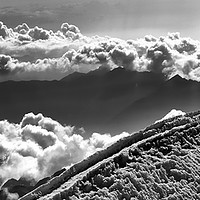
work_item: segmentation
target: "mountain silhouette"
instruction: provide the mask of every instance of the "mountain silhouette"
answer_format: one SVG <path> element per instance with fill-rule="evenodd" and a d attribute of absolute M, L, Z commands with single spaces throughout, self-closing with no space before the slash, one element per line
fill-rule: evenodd
<path fill-rule="evenodd" d="M 5 190 L 6 188 L 9 193 L 13 193 L 15 194 L 17 193 L 19 197 L 23 196 L 34 189 L 35 187 L 36 189 L 35 185 L 35 181 L 31 180 L 26 180 L 25 178 L 21 178 L 18 180 L 11 178 L 13 179 L 10 179 L 1 186 L 0 195 L 0 199 L 2 200 L 6 200 L 10 198 L 7 198 L 7 192 L 5 192 Z"/>
<path fill-rule="evenodd" d="M 132 129 L 132 124 L 134 123 L 135 128 L 144 127 L 152 123 L 157 119 L 164 115 L 170 110 L 174 109 L 179 109 L 188 112 L 200 109 L 200 83 L 195 81 L 189 80 L 182 78 L 178 75 L 177 75 L 172 78 L 161 85 L 159 89 L 147 96 L 136 101 L 134 101 L 121 112 L 116 115 L 111 121 L 111 126 L 118 123 L 130 130 Z"/>
<path fill-rule="evenodd" d="M 109 132 L 114 134 L 119 133 L 122 131 L 128 131 L 128 129 L 120 124 L 112 127 L 109 123 L 116 116 L 128 107 L 134 102 L 147 97 L 157 90 L 165 81 L 164 76 L 150 72 L 143 72 L 129 71 L 123 68 L 117 68 L 111 71 L 101 67 L 100 69 L 84 74 L 76 72 L 58 81 L 19 81 L 21 82 L 9 81 L 0 83 L 1 98 L 0 99 L 0 119 L 7 119 L 13 122 L 19 122 L 24 115 L 24 113 L 32 112 L 37 113 L 41 113 L 46 116 L 49 116 L 64 124 L 80 127 L 84 127 L 88 133 L 97 132 Z"/>

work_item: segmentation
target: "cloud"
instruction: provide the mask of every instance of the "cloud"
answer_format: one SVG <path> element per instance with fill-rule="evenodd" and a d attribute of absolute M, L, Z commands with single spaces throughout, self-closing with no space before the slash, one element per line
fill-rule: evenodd
<path fill-rule="evenodd" d="M 0 36 L 4 39 L 7 37 L 11 37 L 12 29 L 8 29 L 6 25 L 4 25 L 1 21 L 0 23 Z"/>
<path fill-rule="evenodd" d="M 9 63 L 12 62 L 12 58 L 9 56 L 4 55 L 0 55 L 0 74 L 5 75 L 11 73 L 12 71 L 11 67 L 9 67 Z"/>
<path fill-rule="evenodd" d="M 30 178 L 36 181 L 42 178 L 50 175 L 64 167 L 68 167 L 90 155 L 96 151 L 106 147 L 123 137 L 128 136 L 128 133 L 123 133 L 113 137 L 109 134 L 105 134 L 93 133 L 89 139 L 85 139 L 79 133 L 84 133 L 82 129 L 78 129 L 71 126 L 63 126 L 58 122 L 48 117 L 45 117 L 41 114 L 27 113 L 23 118 L 19 124 L 10 123 L 6 120 L 0 122 L 0 183 L 2 183 L 8 179 L 11 178 L 19 179 L 21 177 Z"/>
<path fill-rule="evenodd" d="M 69 31 L 74 33 L 77 34 L 75 33 L 80 33 L 80 32 L 79 28 L 74 25 L 71 25 L 67 23 L 63 23 L 61 27 L 61 31 L 64 32 L 62 33 L 66 35 Z"/>
<path fill-rule="evenodd" d="M 130 49 L 122 47 L 123 46 L 117 46 L 111 50 L 110 54 L 111 58 L 116 65 L 121 67 L 122 66 L 126 68 L 131 68 L 131 66 L 133 63 L 133 62 L 137 55 L 137 53 L 135 49 L 135 48 Z"/>
<path fill-rule="evenodd" d="M 171 79 L 176 73 L 185 78 L 200 81 L 200 42 L 186 37 L 182 38 L 179 33 L 170 33 L 166 36 L 160 36 L 158 39 L 151 35 L 148 35 L 143 38 L 135 40 L 123 40 L 106 36 L 102 37 L 97 36 L 89 37 L 82 35 L 78 27 L 67 23 L 63 23 L 59 31 L 46 30 L 40 27 L 30 27 L 24 23 L 15 27 L 14 29 L 9 28 L 1 22 L 0 27 L 0 81 L 13 80 L 58 80 L 76 71 L 85 73 L 98 68 L 102 65 L 106 66 L 110 70 L 117 67 L 123 67 L 131 70 L 135 70 L 140 72 L 145 71 L 151 71 L 162 74 Z"/>
<path fill-rule="evenodd" d="M 25 34 L 29 31 L 29 27 L 26 23 L 22 23 L 24 24 L 19 25 L 13 29 L 15 30 L 13 31 L 20 33 L 21 34 Z"/>
<path fill-rule="evenodd" d="M 91 146 L 93 146 L 98 149 L 98 148 L 102 148 L 102 147 L 104 148 L 110 145 L 123 137 L 125 137 L 129 135 L 129 133 L 125 132 L 121 133 L 120 135 L 118 135 L 111 137 L 110 134 L 104 134 L 104 135 L 97 133 L 93 133 L 91 137 L 89 139 L 89 143 L 93 145 Z"/>
<path fill-rule="evenodd" d="M 40 40 L 45 40 L 49 39 L 50 35 L 49 32 L 43 29 L 36 26 L 37 27 L 35 27 L 28 32 L 29 36 L 33 38 L 34 40 L 38 40 L 42 39 Z"/>
<path fill-rule="evenodd" d="M 38 144 L 40 146 L 44 149 L 55 144 L 57 138 L 56 137 L 53 132 L 50 132 L 37 126 L 27 125 L 23 130 L 21 133 L 22 137 L 23 140 L 28 141 L 26 140 L 31 140 Z"/>

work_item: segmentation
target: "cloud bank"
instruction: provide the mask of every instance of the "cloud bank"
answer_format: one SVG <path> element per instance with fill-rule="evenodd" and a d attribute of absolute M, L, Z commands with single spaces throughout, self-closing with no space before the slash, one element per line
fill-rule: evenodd
<path fill-rule="evenodd" d="M 142 71 L 152 71 L 156 73 L 161 73 L 170 78 L 176 74 L 188 79 L 200 81 L 200 42 L 189 38 L 182 38 L 179 33 L 170 33 L 166 36 L 161 36 L 158 38 L 148 35 L 143 38 L 135 40 L 123 40 L 106 36 L 102 37 L 97 36 L 89 37 L 82 35 L 78 27 L 63 22 L 59 31 L 46 30 L 40 27 L 30 27 L 24 23 L 18 26 L 13 29 L 0 22 L 0 81 L 13 80 L 58 80 L 69 74 L 77 71 L 86 73 L 96 69 L 103 65 L 111 69 L 118 67 L 123 67 L 131 70 Z"/>
<path fill-rule="evenodd" d="M 0 184 L 10 178 L 18 179 L 22 177 L 33 179 L 36 181 L 46 176 L 50 175 L 64 167 L 68 167 L 97 151 L 108 146 L 123 137 L 129 134 L 125 132 L 116 136 L 112 136 L 108 134 L 93 133 L 89 139 L 83 139 L 84 130 L 69 126 L 64 126 L 52 119 L 39 114 L 27 113 L 19 124 L 14 124 L 5 120 L 0 122 Z"/>

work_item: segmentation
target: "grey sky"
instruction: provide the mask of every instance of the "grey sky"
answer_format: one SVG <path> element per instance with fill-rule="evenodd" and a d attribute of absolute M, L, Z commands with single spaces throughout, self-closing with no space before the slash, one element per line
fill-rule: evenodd
<path fill-rule="evenodd" d="M 134 39 L 138 37 L 142 37 L 147 34 L 151 34 L 156 36 L 165 35 L 169 32 L 181 32 L 181 36 L 189 36 L 195 39 L 200 39 L 200 11 L 199 13 L 200 5 L 200 0 L 118 0 L 41 0 L 15 0 L 1 0 L 0 9 L 0 18 L 8 27 L 12 27 L 24 22 L 28 23 L 31 27 L 37 25 L 49 29 L 57 30 L 63 22 L 68 22 L 74 24 L 80 28 L 81 32 L 87 35 L 107 35 L 127 39 L 129 38 Z"/>

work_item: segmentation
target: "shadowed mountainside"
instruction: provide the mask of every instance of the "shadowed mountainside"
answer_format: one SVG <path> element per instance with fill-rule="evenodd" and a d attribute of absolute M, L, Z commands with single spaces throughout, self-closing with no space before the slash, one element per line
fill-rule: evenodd
<path fill-rule="evenodd" d="M 49 116 L 64 124 L 71 125 L 84 128 L 89 136 L 93 132 L 99 132 L 103 133 L 108 132 L 112 134 L 118 134 L 124 131 L 132 132 L 145 127 L 166 114 L 170 110 L 174 108 L 188 112 L 200 109 L 200 82 L 183 79 L 177 75 L 170 80 L 166 81 L 162 75 L 151 72 L 140 72 L 130 71 L 120 68 L 109 71 L 105 68 L 100 69 L 84 74 L 76 72 L 66 77 L 59 81 L 25 81 L 17 82 L 11 81 L 0 83 L 0 90 L 2 94 L 0 100 L 0 119 L 7 119 L 13 122 L 19 122 L 25 113 L 31 112 L 44 114 L 45 116 Z"/>
<path fill-rule="evenodd" d="M 0 100 L 0 119 L 7 119 L 13 122 L 19 122 L 25 113 L 31 112 L 38 113 L 40 112 L 46 116 L 50 116 L 63 124 L 70 124 L 79 127 L 84 127 L 87 132 L 110 132 L 115 134 L 124 131 L 129 131 L 134 129 L 134 122 L 128 130 L 127 128 L 121 124 L 115 125 L 115 127 L 109 126 L 109 122 L 117 115 L 134 102 L 140 99 L 148 96 L 159 88 L 164 82 L 164 77 L 158 74 L 147 72 L 140 73 L 132 71 L 128 71 L 122 68 L 118 68 L 111 71 L 101 67 L 100 69 L 84 74 L 76 72 L 66 77 L 59 81 L 25 81 L 17 82 L 11 81 L 0 83 L 0 90 L 2 94 Z"/>
<path fill-rule="evenodd" d="M 171 79 L 162 84 L 159 89 L 147 96 L 138 100 L 134 101 L 122 111 L 111 120 L 110 125 L 118 124 L 118 123 L 125 127 L 129 130 L 131 129 L 131 124 L 133 123 L 139 127 L 144 127 L 158 119 L 166 114 L 170 110 L 174 108 L 182 110 L 186 112 L 189 112 L 197 110 L 200 108 L 200 83 L 195 81 L 189 80 L 184 79 L 177 75 Z M 154 119 L 154 121 L 151 120 Z"/>

